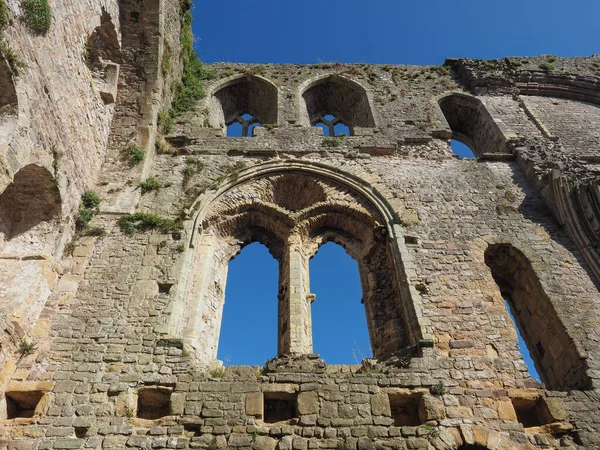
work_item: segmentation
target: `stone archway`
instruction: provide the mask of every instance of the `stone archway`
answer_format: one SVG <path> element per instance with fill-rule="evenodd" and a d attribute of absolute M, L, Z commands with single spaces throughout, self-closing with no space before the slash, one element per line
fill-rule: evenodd
<path fill-rule="evenodd" d="M 244 246 L 256 241 L 264 244 L 279 263 L 279 328 L 278 351 L 280 355 L 312 353 L 312 338 L 310 306 L 314 297 L 310 292 L 308 262 L 323 242 L 332 241 L 342 245 L 359 264 L 371 344 L 375 357 L 384 359 L 418 343 L 424 334 L 418 318 L 412 291 L 409 287 L 402 263 L 402 255 L 397 246 L 399 227 L 384 199 L 375 197 L 349 177 L 343 183 L 341 173 L 302 163 L 285 165 L 268 163 L 241 174 L 238 180 L 220 191 L 198 211 L 193 241 L 194 255 L 190 256 L 188 270 L 190 277 L 171 324 L 203 363 L 207 363 L 216 357 L 228 263 Z"/>

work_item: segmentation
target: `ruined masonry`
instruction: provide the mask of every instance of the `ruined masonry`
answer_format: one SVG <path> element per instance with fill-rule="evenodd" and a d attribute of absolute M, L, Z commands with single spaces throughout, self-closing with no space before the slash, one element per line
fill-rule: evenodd
<path fill-rule="evenodd" d="M 53 0 L 53 23 L 46 35 L 34 34 L 24 26 L 19 1 L 7 0 L 10 23 L 4 37 L 27 67 L 14 77 L 6 60 L 0 62 L 0 448 L 16 450 L 53 449 L 403 449 L 600 449 L 600 55 L 563 60 L 550 56 L 483 61 L 452 59 L 437 67 L 324 64 L 301 66 L 212 64 L 202 98 L 170 126 L 164 120 L 185 63 L 181 56 L 182 4 L 173 0 Z M 252 241 L 264 244 L 279 264 L 278 353 L 262 367 L 224 367 L 216 359 L 229 261 Z M 320 301 L 310 291 L 308 260 L 329 240 L 339 244 L 358 262 L 365 313 L 374 357 L 354 366 L 329 365 L 312 350 L 311 303 Z M 518 347 L 509 305 L 544 384 L 531 379 Z M 76 225 L 85 191 L 95 191 L 101 198 L 90 223 Z M 450 149 L 451 138 L 469 145 L 477 158 L 459 159 Z M 231 124 L 241 127 L 243 137 L 227 137 Z"/>

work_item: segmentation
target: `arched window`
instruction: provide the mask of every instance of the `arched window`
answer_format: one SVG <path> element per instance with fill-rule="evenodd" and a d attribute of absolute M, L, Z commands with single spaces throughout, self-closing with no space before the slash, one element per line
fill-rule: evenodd
<path fill-rule="evenodd" d="M 232 123 L 228 125 L 227 130 L 227 137 L 249 137 L 253 136 L 253 128 L 261 126 L 260 122 L 250 114 L 246 113 L 238 117 L 236 117 Z"/>
<path fill-rule="evenodd" d="M 363 358 L 371 358 L 371 352 L 368 330 L 365 315 L 365 309 L 362 303 L 362 291 L 358 265 L 356 261 L 350 257 L 342 247 L 330 241 L 319 248 L 318 252 L 310 261 L 310 277 L 311 291 L 317 296 L 312 303 L 312 316 L 314 351 L 329 363 L 336 364 L 360 364 Z"/>
<path fill-rule="evenodd" d="M 61 200 L 59 191 L 51 174 L 43 167 L 31 164 L 23 168 L 15 174 L 13 181 L 0 195 L 0 233 L 3 233 L 7 240 L 25 232 L 42 222 L 50 220 L 58 216 L 61 210 Z"/>
<path fill-rule="evenodd" d="M 324 136 L 348 136 L 352 134 L 351 129 L 339 119 L 330 114 L 328 114 L 318 119 L 315 126 L 323 129 Z"/>
<path fill-rule="evenodd" d="M 478 157 L 485 153 L 504 152 L 506 140 L 497 124 L 480 100 L 468 94 L 454 93 L 441 97 L 438 101 L 439 106 L 452 132 L 452 139 L 465 145 Z"/>
<path fill-rule="evenodd" d="M 260 365 L 277 354 L 277 314 L 278 268 L 277 262 L 269 253 L 267 248 L 255 241 L 246 247 L 229 263 L 222 324 L 220 332 L 217 358 L 227 365 Z M 240 342 L 240 333 L 249 338 L 245 341 Z"/>
<path fill-rule="evenodd" d="M 541 284 L 529 261 L 522 252 L 509 244 L 494 244 L 489 246 L 484 255 L 486 264 L 489 268 L 502 296 L 507 302 L 517 325 L 543 382 L 551 389 L 589 389 L 590 380 L 586 372 L 588 363 L 579 353 L 573 340 L 567 333 L 551 302 Z"/>
<path fill-rule="evenodd" d="M 278 95 L 277 88 L 271 83 L 260 77 L 249 75 L 228 80 L 216 87 L 216 91 L 210 99 L 208 107 L 208 123 L 213 127 L 223 129 L 226 136 L 231 137 L 253 137 L 253 129 L 258 126 L 277 123 L 278 105 Z"/>
<path fill-rule="evenodd" d="M 334 136 L 344 134 L 353 135 L 355 127 L 374 127 L 375 123 L 369 100 L 365 89 L 357 83 L 340 76 L 329 76 L 312 82 L 302 90 L 302 98 L 306 106 L 306 115 L 304 119 L 307 125 L 322 127 L 328 136 Z"/>
<path fill-rule="evenodd" d="M 465 158 L 470 159 L 475 158 L 475 154 L 470 147 L 463 143 L 452 138 L 451 142 L 451 146 L 453 153 L 461 158 Z"/>
<path fill-rule="evenodd" d="M 278 313 L 278 355 L 313 353 L 311 304 L 315 297 L 310 290 L 309 261 L 321 245 L 331 241 L 342 246 L 358 264 L 366 319 L 373 353 L 376 358 L 384 359 L 415 346 L 421 338 L 422 330 L 411 292 L 406 282 L 401 253 L 392 223 L 392 216 L 388 214 L 379 200 L 369 200 L 370 193 L 346 185 L 335 179 L 339 172 L 330 172 L 320 167 L 313 172 L 305 173 L 293 163 L 288 162 L 274 170 L 269 163 L 257 174 L 256 166 L 249 170 L 253 175 L 238 173 L 235 182 L 210 202 L 200 208 L 198 219 L 200 233 L 193 241 L 196 249 L 189 270 L 192 275 L 182 305 L 172 308 L 176 312 L 171 318 L 175 333 L 182 333 L 187 346 L 192 350 L 200 362 L 208 363 L 217 356 L 217 344 L 222 315 L 227 267 L 230 260 L 246 244 L 257 242 L 264 244 L 279 264 Z M 310 167 L 310 163 L 301 162 L 298 167 Z"/>

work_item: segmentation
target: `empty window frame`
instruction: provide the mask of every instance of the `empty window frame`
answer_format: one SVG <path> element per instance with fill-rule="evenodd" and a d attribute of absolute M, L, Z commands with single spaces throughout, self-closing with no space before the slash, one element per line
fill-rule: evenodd
<path fill-rule="evenodd" d="M 302 97 L 306 107 L 306 122 L 312 126 L 318 125 L 327 131 L 326 135 L 331 136 L 344 134 L 354 135 L 354 127 L 362 127 L 366 128 L 375 126 L 375 122 L 366 90 L 356 82 L 340 76 L 329 76 L 309 83 L 302 93 Z"/>
<path fill-rule="evenodd" d="M 210 126 L 222 128 L 227 137 L 252 137 L 254 128 L 264 125 L 277 123 L 278 105 L 278 92 L 276 87 L 271 83 L 260 77 L 249 75 L 228 80 L 218 87 L 209 102 L 207 110 L 208 114 L 207 120 Z"/>
<path fill-rule="evenodd" d="M 558 390 L 585 389 L 590 388 L 590 380 L 587 374 L 587 362 L 579 353 L 573 340 L 566 331 L 530 262 L 521 251 L 509 244 L 492 244 L 487 249 L 484 256 L 486 264 L 489 268 L 503 298 L 507 300 L 516 323 L 529 350 L 541 379 L 549 388 Z"/>

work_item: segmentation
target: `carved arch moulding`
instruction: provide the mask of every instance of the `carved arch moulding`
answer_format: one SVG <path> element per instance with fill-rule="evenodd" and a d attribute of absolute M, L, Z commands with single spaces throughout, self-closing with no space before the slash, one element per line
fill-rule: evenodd
<path fill-rule="evenodd" d="M 260 164 L 242 172 L 238 179 L 197 201 L 193 232 L 178 291 L 171 309 L 170 332 L 182 337 L 200 364 L 207 364 L 216 359 L 229 261 L 246 245 L 256 241 L 264 244 L 279 263 L 278 324 L 278 355 L 312 354 L 311 304 L 315 297 L 310 291 L 308 263 L 322 244 L 331 241 L 340 244 L 358 263 L 365 309 L 373 353 L 376 358 L 385 359 L 418 345 L 428 345 L 431 340 L 424 326 L 419 293 L 409 284 L 406 267 L 410 257 L 405 247 L 399 220 L 386 200 L 373 186 L 357 177 L 320 163 L 286 162 Z"/>

